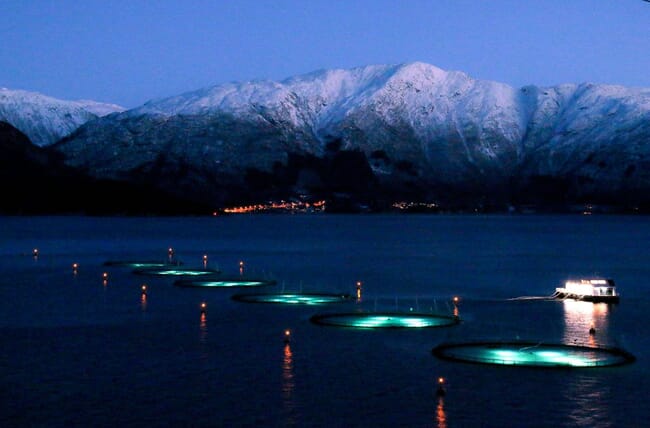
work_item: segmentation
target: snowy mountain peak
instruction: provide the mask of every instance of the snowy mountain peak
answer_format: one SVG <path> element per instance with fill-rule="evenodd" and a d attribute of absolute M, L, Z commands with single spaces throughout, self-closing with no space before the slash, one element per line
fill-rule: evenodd
<path fill-rule="evenodd" d="M 117 113 L 125 111 L 126 109 L 118 105 L 109 103 L 104 103 L 91 100 L 78 100 L 73 102 L 80 106 L 82 108 L 99 117 L 106 116 L 113 113 Z"/>
<path fill-rule="evenodd" d="M 409 80 L 427 79 L 428 80 L 443 80 L 450 74 L 456 73 L 465 75 L 467 77 L 464 73 L 458 72 L 449 72 L 441 69 L 433 65 L 421 62 L 412 62 L 410 63 L 400 64 L 395 74 L 401 78 Z"/>
<path fill-rule="evenodd" d="M 294 125 L 312 128 L 336 121 L 350 113 L 355 106 L 365 104 L 384 89 L 395 87 L 399 90 L 403 86 L 428 88 L 434 85 L 444 86 L 450 84 L 461 87 L 471 80 L 466 74 L 455 72 L 447 72 L 429 64 L 416 62 L 396 65 L 373 65 L 349 69 L 322 70 L 292 77 L 279 82 L 267 81 L 257 81 L 225 84 L 209 87 L 162 99 L 148 102 L 141 107 L 127 112 L 128 117 L 136 117 L 144 114 L 165 116 L 207 114 L 224 112 L 236 115 L 249 115 L 259 111 L 260 106 L 264 106 L 264 112 L 303 109 L 303 114 L 290 113 L 290 120 Z"/>
<path fill-rule="evenodd" d="M 41 146 L 49 145 L 66 136 L 88 121 L 111 113 L 125 111 L 122 107 L 115 105 L 83 100 L 79 101 L 64 101 L 38 93 L 21 90 L 11 90 L 3 87 L 0 91 L 0 119 L 9 123 L 27 135 L 34 144 Z"/>

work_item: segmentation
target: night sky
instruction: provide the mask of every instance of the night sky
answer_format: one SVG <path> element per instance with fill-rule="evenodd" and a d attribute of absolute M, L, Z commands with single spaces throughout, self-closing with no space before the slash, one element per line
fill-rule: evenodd
<path fill-rule="evenodd" d="M 454 0 L 421 1 L 361 0 L 291 0 L 186 1 L 5 0 L 1 2 L 0 39 L 0 87 L 40 92 L 60 99 L 91 99 L 134 107 L 149 100 L 226 82 L 259 79 L 280 80 L 290 76 L 321 69 L 421 61 L 447 70 L 462 70 L 474 78 L 501 81 L 514 86 L 588 82 L 650 87 L 650 3 L 640 0 L 548 0 L 532 1 L 510 0 L 478 1 Z"/>

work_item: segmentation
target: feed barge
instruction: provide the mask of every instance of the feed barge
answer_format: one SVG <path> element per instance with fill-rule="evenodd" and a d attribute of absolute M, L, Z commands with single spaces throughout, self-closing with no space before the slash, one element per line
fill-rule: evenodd
<path fill-rule="evenodd" d="M 618 303 L 620 298 L 617 292 L 615 282 L 611 279 L 582 279 L 578 280 L 572 280 L 566 281 L 564 287 L 558 287 L 552 297 L 556 299 L 570 299 L 600 303 Z"/>

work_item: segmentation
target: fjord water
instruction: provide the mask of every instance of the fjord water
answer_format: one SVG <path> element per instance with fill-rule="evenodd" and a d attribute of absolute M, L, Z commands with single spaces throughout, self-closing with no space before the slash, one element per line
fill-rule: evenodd
<path fill-rule="evenodd" d="M 4 217 L 0 225 L 0 426 L 251 426 L 553 426 L 616 427 L 645 425 L 650 413 L 644 400 L 650 390 L 649 336 L 650 218 L 638 216 L 407 216 L 270 215 L 193 218 Z M 187 267 L 200 266 L 206 253 L 209 266 L 237 276 L 240 261 L 245 261 L 245 274 L 277 278 L 275 289 L 354 293 L 355 281 L 363 281 L 362 302 L 322 307 L 240 303 L 229 299 L 234 290 L 174 288 L 172 278 L 134 276 L 128 268 L 101 266 L 107 260 L 165 260 L 170 246 Z M 559 343 L 621 346 L 638 357 L 636 363 L 618 367 L 590 369 L 542 369 L 464 364 L 436 360 L 430 349 L 443 341 L 518 339 Z M 446 328 L 414 330 L 360 330 L 313 325 L 308 318 L 316 312 L 387 309 L 451 312 L 451 297 L 460 296 L 461 325 Z M 615 279 L 622 297 L 619 305 L 550 301 L 511 301 L 512 296 L 547 296 L 566 279 L 601 275 Z M 435 396 L 438 376 L 446 378 L 446 397 Z M 198 311 L 201 301 L 209 305 L 205 318 Z M 291 343 L 283 343 L 285 328 L 291 330 Z M 594 337 L 587 334 L 591 324 L 597 329 Z M 102 272 L 109 272 L 108 282 L 103 285 Z M 139 287 L 149 285 L 144 299 Z M 39 248 L 39 258 L 32 257 L 33 248 Z M 72 263 L 80 264 L 74 275 Z"/>

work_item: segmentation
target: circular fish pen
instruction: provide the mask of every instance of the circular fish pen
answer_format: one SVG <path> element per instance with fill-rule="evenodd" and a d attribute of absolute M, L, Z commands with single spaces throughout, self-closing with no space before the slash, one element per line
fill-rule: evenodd
<path fill-rule="evenodd" d="M 584 368 L 615 366 L 631 363 L 636 360 L 633 355 L 619 348 L 609 348 L 559 344 L 549 344 L 530 342 L 478 342 L 474 343 L 448 344 L 439 345 L 432 350 L 433 355 L 444 360 L 482 364 L 529 367 Z"/>
<path fill-rule="evenodd" d="M 259 287 L 275 285 L 276 281 L 272 280 L 249 278 L 223 278 L 216 276 L 215 277 L 195 279 L 181 279 L 174 282 L 174 286 L 185 287 L 194 287 L 217 288 L 248 287 Z"/>
<path fill-rule="evenodd" d="M 136 269 L 132 272 L 139 275 L 158 276 L 197 276 L 212 275 L 220 273 L 220 270 L 211 269 L 191 268 L 187 268 L 172 266 L 167 267 L 153 268 L 146 268 Z"/>
<path fill-rule="evenodd" d="M 117 267 L 124 267 L 137 269 L 154 268 L 161 268 L 178 266 L 182 265 L 182 262 L 170 262 L 148 261 L 123 261 L 119 260 L 117 261 L 108 261 L 104 262 L 104 266 Z"/>
<path fill-rule="evenodd" d="M 360 328 L 426 328 L 445 327 L 458 324 L 460 321 L 457 317 L 431 314 L 421 313 L 377 312 L 356 312 L 354 313 L 342 313 L 320 314 L 312 316 L 310 319 L 313 323 L 322 325 L 343 327 Z"/>
<path fill-rule="evenodd" d="M 232 296 L 232 300 L 248 303 L 265 303 L 303 305 L 319 305 L 346 302 L 350 301 L 350 295 L 345 293 L 257 293 L 253 294 L 237 294 Z"/>

